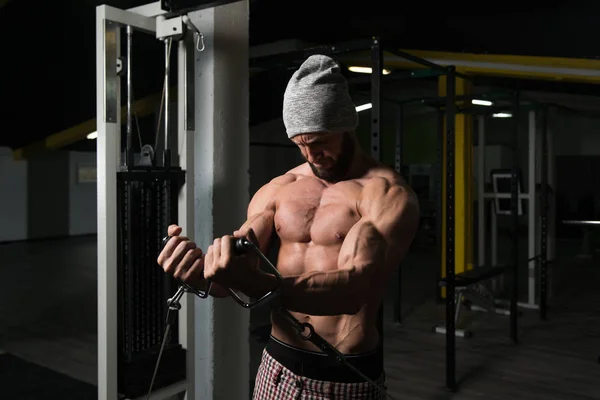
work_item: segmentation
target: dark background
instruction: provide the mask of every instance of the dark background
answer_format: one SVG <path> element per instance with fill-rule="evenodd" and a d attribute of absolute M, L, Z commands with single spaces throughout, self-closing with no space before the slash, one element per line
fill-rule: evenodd
<path fill-rule="evenodd" d="M 600 9 L 600 1 L 569 1 L 478 3 L 385 2 L 385 8 L 378 2 L 339 2 L 252 0 L 250 4 L 250 46 L 292 38 L 314 43 L 330 43 L 379 35 L 382 39 L 396 42 L 400 48 L 411 49 L 482 53 L 590 58 L 600 57 L 600 45 L 597 39 L 597 20 Z M 2 118 L 6 127 L 0 138 L 0 146 L 18 148 L 95 117 L 95 8 L 102 3 L 124 9 L 148 3 L 150 1 L 116 0 L 75 0 L 58 2 L 22 0 L 1 0 L 0 24 L 3 55 L 2 60 L 2 91 L 5 102 Z M 163 49 L 160 41 L 148 39 L 135 41 L 134 60 L 145 68 L 136 70 L 134 97 L 138 98 L 161 91 L 163 67 L 162 61 Z M 277 105 L 282 88 L 287 81 L 289 72 L 256 74 L 251 81 L 251 121 L 270 119 L 280 109 L 265 107 L 272 98 Z M 519 81 L 518 86 L 545 90 L 599 94 L 596 85 L 568 84 L 528 81 Z M 263 104 L 262 109 L 252 104 Z"/>

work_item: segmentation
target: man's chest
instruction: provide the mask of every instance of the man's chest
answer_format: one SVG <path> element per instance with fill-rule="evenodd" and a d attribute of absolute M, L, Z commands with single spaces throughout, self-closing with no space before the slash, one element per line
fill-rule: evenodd
<path fill-rule="evenodd" d="M 322 245 L 331 245 L 342 242 L 344 238 L 355 223 L 359 220 L 360 216 L 357 207 L 357 203 L 361 193 L 362 185 L 352 182 L 346 182 L 330 186 L 326 186 L 314 181 L 307 180 L 295 183 L 284 189 L 278 197 L 274 221 L 278 236 L 284 241 L 302 243 L 311 243 Z"/>

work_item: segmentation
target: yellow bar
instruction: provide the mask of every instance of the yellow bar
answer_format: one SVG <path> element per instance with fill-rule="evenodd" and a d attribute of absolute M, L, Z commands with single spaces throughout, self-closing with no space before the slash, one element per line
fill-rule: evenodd
<path fill-rule="evenodd" d="M 81 140 L 86 139 L 87 134 L 96 131 L 96 119 L 92 119 L 55 134 L 48 136 L 45 141 L 48 148 L 53 150 L 64 147 Z M 141 99 L 132 104 L 132 114 L 142 118 L 152 113 L 156 110 L 156 106 L 161 97 L 155 94 Z M 126 124 L 126 106 L 121 107 L 121 120 L 122 124 Z"/>
<path fill-rule="evenodd" d="M 455 234 L 454 239 L 455 273 L 460 273 L 473 268 L 473 191 L 474 187 L 472 176 L 473 150 L 473 123 L 471 115 L 457 113 L 455 119 L 455 140 L 454 157 L 455 175 L 454 208 Z M 441 276 L 446 277 L 446 201 L 447 197 L 446 184 L 446 157 L 447 153 L 445 135 L 446 129 L 444 129 L 442 172 L 442 241 Z M 456 96 L 471 94 L 471 83 L 456 77 Z M 438 91 L 441 97 L 446 95 L 446 76 L 441 76 L 439 80 Z M 445 298 L 445 288 L 442 288 L 441 295 Z M 456 102 L 459 106 L 464 102 Z"/>
<path fill-rule="evenodd" d="M 547 67 L 573 69 L 579 69 L 600 70 L 600 60 L 595 59 L 552 57 L 532 56 L 497 54 L 460 53 L 437 51 L 404 49 L 404 51 L 420 58 L 449 61 L 474 62 L 530 66 L 539 67 Z"/>
<path fill-rule="evenodd" d="M 490 76 L 509 77 L 524 79 L 534 79 L 554 81 L 563 81 L 600 84 L 600 60 L 592 59 L 530 56 L 502 55 L 429 51 L 404 49 L 402 51 L 437 64 L 444 66 L 452 65 L 466 74 Z M 384 59 L 384 67 L 390 69 L 418 69 L 426 67 L 385 52 Z M 356 53 L 338 57 L 349 65 L 366 66 L 370 65 L 369 53 Z"/>
<path fill-rule="evenodd" d="M 13 151 L 13 159 L 18 160 L 22 160 L 28 157 L 41 154 L 45 152 L 59 149 L 85 139 L 89 133 L 96 131 L 96 118 L 86 121 L 57 133 L 50 135 L 44 139 Z M 132 104 L 132 113 L 140 118 L 147 116 L 155 112 L 161 99 L 161 94 L 154 94 L 143 98 L 137 101 Z M 126 106 L 121 107 L 121 122 L 126 124 Z M 170 90 L 177 90 L 176 85 Z"/>
<path fill-rule="evenodd" d="M 86 138 L 89 133 L 96 131 L 96 119 L 91 119 L 55 134 L 46 137 L 45 142 L 47 148 L 53 150 L 65 147 Z"/>

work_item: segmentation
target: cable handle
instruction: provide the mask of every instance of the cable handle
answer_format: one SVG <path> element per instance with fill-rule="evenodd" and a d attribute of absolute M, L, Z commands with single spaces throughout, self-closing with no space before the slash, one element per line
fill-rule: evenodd
<path fill-rule="evenodd" d="M 248 309 L 253 308 L 279 293 L 279 286 L 282 280 L 282 277 L 277 269 L 255 244 L 245 238 L 239 238 L 235 240 L 234 249 L 234 253 L 237 255 L 242 255 L 252 250 L 269 268 L 271 273 L 273 273 L 279 283 L 278 287 L 266 293 L 253 301 L 246 301 L 240 297 L 236 291 L 230 288 L 228 290 L 232 296 L 233 299 L 241 306 Z"/>
<path fill-rule="evenodd" d="M 241 255 L 247 252 L 253 248 L 253 243 L 248 240 L 244 238 L 238 238 L 235 242 L 234 249 L 234 253 L 237 255 Z M 163 250 L 164 248 L 168 242 L 170 240 L 171 236 L 167 236 L 162 239 L 162 246 Z"/>
<path fill-rule="evenodd" d="M 233 251 L 235 255 L 240 256 L 250 251 L 254 251 L 257 255 L 260 258 L 264 261 L 280 283 L 281 283 L 282 278 L 278 270 L 254 243 L 245 238 L 239 238 L 235 240 Z M 269 298 L 278 293 L 279 286 L 277 288 L 264 294 L 263 296 L 253 301 L 246 301 L 234 290 L 230 288 L 227 289 L 234 301 L 244 308 L 254 308 Z M 187 291 L 195 294 L 199 297 L 204 299 L 208 297 L 212 284 L 211 280 L 207 280 L 208 285 L 205 292 L 201 292 L 182 282 L 182 286 L 186 287 Z M 162 240 L 163 248 L 171 237 L 167 236 Z"/>
<path fill-rule="evenodd" d="M 234 253 L 237 255 L 242 255 L 253 249 L 253 243 L 248 240 L 244 238 L 237 238 L 235 242 L 234 249 Z"/>

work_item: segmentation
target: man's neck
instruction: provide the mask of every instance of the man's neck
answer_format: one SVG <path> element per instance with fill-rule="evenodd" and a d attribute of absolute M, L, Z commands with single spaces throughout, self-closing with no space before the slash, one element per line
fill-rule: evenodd
<path fill-rule="evenodd" d="M 361 148 L 357 146 L 354 153 L 353 158 L 345 178 L 345 180 L 356 179 L 363 177 L 371 168 L 377 164 L 376 160 L 366 154 Z"/>

